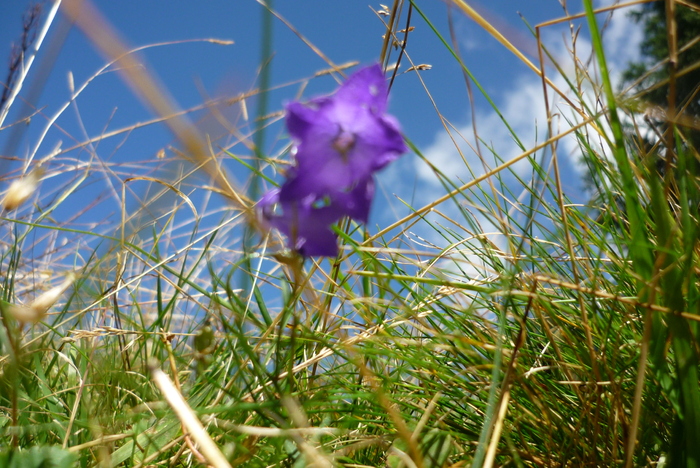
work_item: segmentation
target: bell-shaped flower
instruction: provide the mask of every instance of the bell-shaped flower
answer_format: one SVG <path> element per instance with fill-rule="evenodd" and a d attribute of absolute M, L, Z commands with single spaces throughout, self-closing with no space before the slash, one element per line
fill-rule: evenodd
<path fill-rule="evenodd" d="M 282 189 L 281 197 L 299 199 L 311 194 L 327 195 L 347 191 L 400 156 L 407 149 L 397 122 L 392 116 L 385 114 L 387 103 L 387 86 L 379 64 L 365 68 L 350 76 L 333 95 L 312 100 L 307 104 L 294 102 L 287 105 L 287 128 L 295 143 L 295 167 L 288 182 Z"/>
<path fill-rule="evenodd" d="M 290 247 L 305 257 L 318 256 L 338 256 L 337 238 L 331 227 L 335 223 L 346 216 L 365 222 L 367 221 L 371 201 L 374 191 L 374 181 L 370 178 L 355 187 L 347 193 L 340 193 L 333 197 L 327 197 L 320 199 L 310 196 L 300 200 L 281 200 L 281 189 L 275 189 L 268 192 L 262 197 L 258 204 L 263 224 L 277 229 L 288 237 Z"/>
<path fill-rule="evenodd" d="M 348 78 L 333 95 L 314 99 L 306 104 L 294 102 L 287 105 L 286 125 L 293 142 L 295 165 L 287 174 L 287 179 L 280 187 L 267 193 L 259 202 L 258 207 L 264 224 L 279 230 L 288 237 L 290 247 L 304 256 L 335 256 L 338 252 L 335 235 L 331 226 L 345 216 L 367 223 L 374 191 L 373 175 L 407 150 L 396 119 L 385 113 L 387 105 L 387 86 L 380 66 L 376 64 L 360 70 Z"/>

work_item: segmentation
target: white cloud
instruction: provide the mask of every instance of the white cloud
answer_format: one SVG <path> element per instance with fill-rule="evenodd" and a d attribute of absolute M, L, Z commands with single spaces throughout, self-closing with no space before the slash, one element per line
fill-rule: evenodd
<path fill-rule="evenodd" d="M 614 12 L 608 27 L 603 30 L 603 40 L 606 48 L 606 52 L 611 59 L 609 62 L 610 67 L 615 74 L 614 78 L 619 78 L 619 74 L 626 68 L 629 62 L 639 60 L 640 56 L 639 46 L 643 38 L 643 30 L 642 26 L 635 23 L 633 19 L 629 16 L 630 9 L 619 10 Z"/>
<path fill-rule="evenodd" d="M 493 96 L 505 121 L 509 124 L 527 149 L 545 140 L 546 134 L 546 110 L 543 95 L 541 79 L 530 71 L 513 78 L 511 86 L 503 88 L 502 94 Z M 451 136 L 443 129 L 435 135 L 431 144 L 422 150 L 426 158 L 440 170 L 456 179 L 468 180 L 485 173 L 486 168 L 474 150 L 475 140 L 470 115 L 465 115 L 463 124 L 459 125 L 456 130 L 450 129 Z M 628 10 L 615 12 L 605 28 L 604 39 L 609 66 L 613 74 L 613 80 L 619 80 L 620 74 L 630 61 L 637 59 L 642 34 L 641 29 L 627 14 Z M 494 148 L 502 160 L 508 161 L 522 152 L 499 115 L 491 107 L 477 110 L 476 120 L 479 137 Z M 576 42 L 577 64 L 571 57 L 572 44 L 566 44 L 562 38 L 566 38 L 570 42 L 567 26 L 559 29 L 544 30 L 544 42 L 571 81 L 577 82 L 576 68 L 587 62 L 592 53 L 589 39 L 579 35 Z M 567 104 L 550 89 L 549 97 L 553 114 L 568 113 L 562 117 L 570 118 L 572 113 Z M 421 182 L 436 184 L 437 180 L 429 166 L 418 160 L 416 170 Z M 551 67 L 546 74 L 559 90 L 567 92 L 569 87 L 565 79 Z M 590 82 L 581 85 L 589 104 L 595 105 L 596 100 Z M 522 161 L 514 167 L 517 175 L 524 175 L 529 167 L 527 161 Z M 485 157 L 487 167 L 491 168 L 497 164 L 482 145 L 482 153 Z M 560 122 L 559 131 L 566 131 L 566 122 Z M 437 183 L 436 188 L 442 189 Z"/>
<path fill-rule="evenodd" d="M 547 116 L 541 79 L 530 70 L 521 75 L 513 77 L 510 85 L 503 88 L 500 94 L 492 95 L 503 117 L 528 150 L 547 139 Z M 458 185 L 484 174 L 498 164 L 482 142 L 481 147 L 482 161 L 475 150 L 476 146 L 470 113 L 450 133 L 443 129 L 436 133 L 431 144 L 422 149 L 426 159 Z M 579 72 L 582 66 L 592 75 L 598 69 L 588 61 L 592 55 L 590 41 L 580 33 L 576 40 L 576 61 L 572 56 L 571 36 L 567 23 L 558 28 L 545 29 L 542 39 L 571 82 L 578 83 L 589 105 L 596 110 L 600 108 L 593 87 Z M 642 38 L 641 28 L 623 11 L 615 11 L 606 26 L 603 35 L 613 80 L 617 80 L 630 61 L 638 59 L 639 44 Z M 476 113 L 478 135 L 487 145 L 492 146 L 503 162 L 509 160 L 523 153 L 497 112 L 490 108 L 479 108 Z M 415 158 L 415 168 L 422 197 L 414 206 L 421 206 L 445 194 L 445 190 L 429 165 Z M 569 184 L 569 188 L 579 186 L 582 169 L 579 165 L 579 148 L 574 136 L 562 138 L 558 146 L 558 155 L 574 170 L 562 175 Z M 564 100 L 549 89 L 550 108 L 555 117 L 553 132 L 563 132 L 570 128 L 567 120 L 582 121 Z M 547 70 L 547 75 L 557 88 L 566 92 L 574 102 L 578 100 L 563 77 L 553 67 Z M 527 181 L 531 165 L 524 159 L 512 166 L 513 173 Z M 461 216 L 452 202 L 445 202 L 438 209 L 448 216 Z M 517 194 L 523 190 L 513 176 L 504 174 L 503 180 Z M 474 217 L 483 225 L 484 231 L 495 231 L 496 227 L 478 212 Z M 419 233 L 436 244 L 445 245 L 434 233 L 423 232 Z M 499 247 L 506 249 L 502 236 L 492 236 Z M 599 24 L 603 24 L 604 16 L 598 16 Z M 580 23 L 583 31 L 587 31 L 585 23 Z M 439 216 L 432 216 L 433 221 L 439 220 Z"/>

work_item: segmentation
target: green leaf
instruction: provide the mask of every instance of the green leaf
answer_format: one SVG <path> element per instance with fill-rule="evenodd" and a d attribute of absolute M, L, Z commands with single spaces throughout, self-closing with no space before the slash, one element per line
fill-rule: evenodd
<path fill-rule="evenodd" d="M 0 467 L 13 468 L 70 468 L 74 466 L 78 458 L 77 454 L 72 453 L 57 446 L 36 446 L 25 450 L 9 450 L 0 452 Z"/>

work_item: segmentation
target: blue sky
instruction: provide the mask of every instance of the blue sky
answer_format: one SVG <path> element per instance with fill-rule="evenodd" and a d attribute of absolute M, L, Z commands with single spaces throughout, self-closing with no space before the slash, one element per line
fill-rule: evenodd
<path fill-rule="evenodd" d="M 262 7 L 254 1 L 99 1 L 94 4 L 133 47 L 166 42 L 213 38 L 236 42 L 226 46 L 203 42 L 180 43 L 150 48 L 141 53 L 148 67 L 183 109 L 199 105 L 209 96 L 232 96 L 254 87 L 260 56 Z M 490 36 L 456 9 L 452 12 L 459 47 L 468 66 L 527 146 L 543 140 L 544 106 L 539 78 Z M 378 59 L 384 28 L 365 1 L 276 0 L 273 8 L 337 64 L 355 60 L 367 64 Z M 45 157 L 61 140 L 63 150 L 101 134 L 153 118 L 151 112 L 139 102 L 117 73 L 108 72 L 94 79 L 72 106 L 61 115 L 37 152 L 37 158 Z M 414 72 L 398 76 L 390 100 L 391 113 L 398 117 L 407 136 L 440 168 L 464 181 L 471 176 L 446 134 L 429 97 Z M 421 75 L 442 115 L 471 139 L 471 111 L 461 69 L 416 11 L 407 51 L 415 63 L 433 65 Z M 33 104 L 42 111 L 21 133 L 22 138 L 14 154 L 21 159 L 31 153 L 48 116 L 53 115 L 69 98 L 68 76 L 71 72 L 76 89 L 106 63 L 80 31 L 72 29 L 61 49 L 39 99 Z M 393 195 L 412 199 L 415 208 L 444 193 L 423 162 L 409 154 L 383 174 L 372 223 L 385 226 L 407 212 Z M 162 149 L 175 142 L 165 127 L 159 123 L 99 142 L 87 151 L 65 152 L 64 167 L 74 164 L 75 179 L 80 163 L 90 161 L 90 151 L 107 161 L 133 164 L 122 166 L 121 178 L 140 169 L 138 162 L 151 159 Z M 536 43 L 519 14 L 533 25 L 565 15 L 557 0 L 496 0 L 470 2 L 535 62 Z M 274 20 L 271 85 L 278 86 L 306 78 L 327 65 L 278 19 Z M 482 139 L 491 142 L 505 160 L 520 152 L 485 99 L 476 92 L 475 110 Z M 608 32 L 611 62 L 618 65 L 618 73 L 635 54 L 639 35 L 628 19 L 618 13 Z M 14 0 L 0 6 L 0 57 L 9 55 L 10 45 L 21 34 L 21 17 L 29 2 Z M 89 180 L 57 214 L 67 219 L 102 193 L 102 182 Z M 446 2 L 430 0 L 418 4 L 443 35 L 449 37 Z M 564 25 L 545 29 L 545 39 L 556 56 L 566 63 L 568 27 Z M 270 94 L 270 110 L 279 110 L 300 91 L 299 84 L 282 87 Z M 312 80 L 303 95 L 307 97 L 330 91 L 337 85 L 330 76 Z M 564 164 L 572 194 L 581 194 L 574 154 Z M 270 130 L 268 152 L 278 151 L 286 142 L 281 125 Z M 212 119 L 201 113 L 191 115 L 204 131 L 215 131 Z M 26 93 L 47 55 L 40 55 L 24 88 Z M 483 170 L 465 145 L 466 160 L 476 173 Z M 55 40 L 62 21 L 55 21 L 43 50 Z M 6 150 L 9 131 L 1 131 L 0 150 Z M 57 191 L 67 179 L 56 176 L 51 190 Z M 18 105 L 5 123 L 16 121 Z M 237 107 L 227 111 L 230 119 L 239 115 Z M 581 11 L 582 5 L 570 3 L 571 12 Z M 4 170 L 18 171 L 21 165 L 14 163 Z M 249 112 L 254 115 L 256 102 L 249 100 Z M 585 23 L 577 22 L 583 27 L 582 40 L 585 44 Z M 569 154 L 576 147 L 563 145 Z"/>
<path fill-rule="evenodd" d="M 203 101 L 197 82 L 209 93 L 242 91 L 253 85 L 259 60 L 261 6 L 254 1 L 218 1 L 194 2 L 178 0 L 166 2 L 154 1 L 99 2 L 94 3 L 133 47 L 162 42 L 209 38 L 233 40 L 236 45 L 224 46 L 192 43 L 160 47 L 143 52 L 149 64 L 183 108 Z M 275 2 L 274 8 L 336 63 L 354 60 L 367 63 L 377 59 L 381 45 L 382 26 L 366 2 L 358 1 L 344 2 L 288 1 Z M 410 39 L 409 53 L 417 63 L 431 63 L 434 71 L 424 77 L 444 114 L 457 118 L 465 103 L 464 84 L 457 66 L 418 15 L 414 13 L 413 24 L 417 27 Z M 524 68 L 474 24 L 455 11 L 454 17 L 466 62 L 491 94 L 507 87 Z M 62 49 L 42 97 L 41 105 L 61 105 L 67 97 L 66 73 L 72 70 L 76 84 L 94 73 L 104 62 L 80 32 L 73 30 Z M 273 84 L 278 84 L 304 77 L 326 65 L 280 22 L 275 19 L 274 34 Z M 535 43 L 517 14 L 519 10 L 532 24 L 561 15 L 561 8 L 556 1 L 523 1 L 501 0 L 489 2 L 488 11 L 481 6 L 483 12 L 511 33 L 514 38 L 528 40 L 530 50 L 534 50 Z M 419 143 L 428 139 L 431 129 L 420 116 L 430 107 L 415 78 L 408 76 L 398 81 L 392 109 L 401 119 L 408 134 Z M 95 114 L 96 123 L 105 123 L 114 107 L 120 107 L 115 117 L 125 122 L 142 117 L 137 106 L 132 104 L 126 88 L 108 80 L 99 80 L 110 82 L 93 84 L 94 91 L 80 104 L 90 116 Z M 30 2 L 16 1 L 3 3 L 0 24 L 0 39 L 5 55 L 9 55 L 9 44 L 19 37 L 22 14 Z M 439 1 L 430 1 L 421 6 L 425 14 L 446 34 L 446 5 Z M 333 85 L 327 78 L 324 88 L 331 89 Z M 101 85 L 109 89 L 110 93 L 102 93 Z M 288 92 L 280 98 L 291 98 Z"/>

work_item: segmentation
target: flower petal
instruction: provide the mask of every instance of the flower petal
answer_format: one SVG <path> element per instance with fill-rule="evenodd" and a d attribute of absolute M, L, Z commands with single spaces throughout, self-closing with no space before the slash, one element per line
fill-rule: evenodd
<path fill-rule="evenodd" d="M 264 195 L 258 205 L 264 225 L 269 228 L 274 227 L 284 234 L 288 239 L 291 247 L 304 256 L 336 256 L 338 252 L 336 236 L 330 226 L 346 215 L 339 207 L 330 205 L 318 208 L 313 206 L 314 199 L 284 201 L 280 199 L 280 190 L 276 189 Z M 275 205 L 282 211 L 278 214 L 274 212 Z"/>
<path fill-rule="evenodd" d="M 379 64 L 375 64 L 357 71 L 348 78 L 335 93 L 334 99 L 339 102 L 345 102 L 358 107 L 365 107 L 376 113 L 380 114 L 385 112 L 387 104 L 387 96 L 388 90 L 383 72 Z"/>

